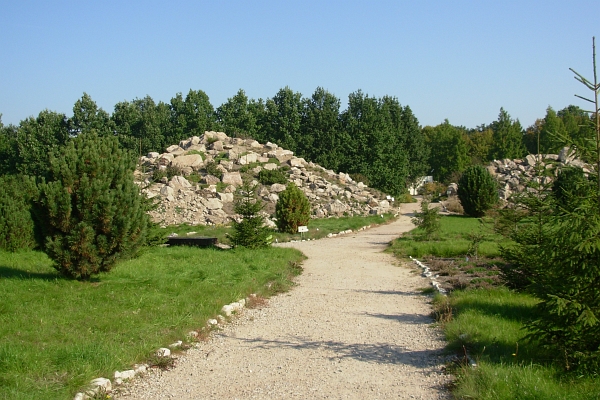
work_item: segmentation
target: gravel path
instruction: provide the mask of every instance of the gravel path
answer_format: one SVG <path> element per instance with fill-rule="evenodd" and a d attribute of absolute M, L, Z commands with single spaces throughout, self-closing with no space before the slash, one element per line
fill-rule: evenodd
<path fill-rule="evenodd" d="M 442 373 L 443 357 L 441 353 L 444 343 L 440 332 L 433 328 L 427 299 L 415 289 L 429 285 L 412 267 L 399 265 L 393 256 L 381 252 L 389 242 L 412 227 L 409 216 L 402 216 L 393 223 L 357 233 L 316 241 L 282 244 L 297 248 L 309 257 L 303 264 L 304 273 L 297 278 L 298 285 L 289 292 L 270 299 L 268 307 L 244 311 L 242 315 L 208 341 L 190 350 L 178 360 L 176 369 L 151 373 L 145 378 L 135 380 L 116 398 L 123 399 L 386 399 L 390 398 L 443 399 L 451 398 L 444 387 L 449 378 Z"/>

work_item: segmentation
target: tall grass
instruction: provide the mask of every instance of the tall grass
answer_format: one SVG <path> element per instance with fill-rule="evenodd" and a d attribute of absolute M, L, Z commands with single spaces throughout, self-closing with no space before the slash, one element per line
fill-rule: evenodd
<path fill-rule="evenodd" d="M 255 293 L 267 296 L 275 291 L 287 289 L 291 284 L 290 278 L 298 270 L 289 263 L 301 261 L 302 256 L 297 250 L 283 248 L 274 248 L 252 251 L 241 249 L 225 252 L 209 249 L 176 247 L 149 249 L 137 259 L 124 262 L 92 282 L 79 282 L 60 278 L 51 266 L 51 262 L 42 252 L 0 253 L 0 399 L 67 399 L 93 378 L 101 376 L 110 378 L 115 370 L 129 369 L 133 363 L 145 361 L 154 350 L 184 337 L 188 331 L 204 326 L 207 319 L 215 316 L 223 305 Z"/>

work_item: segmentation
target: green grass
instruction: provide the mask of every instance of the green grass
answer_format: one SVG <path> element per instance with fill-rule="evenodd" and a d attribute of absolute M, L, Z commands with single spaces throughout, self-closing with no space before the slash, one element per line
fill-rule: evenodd
<path fill-rule="evenodd" d="M 356 230 L 364 226 L 381 224 L 391 222 L 394 218 L 392 214 L 384 214 L 382 219 L 381 215 L 364 217 L 360 216 L 317 219 L 311 219 L 308 224 L 309 232 L 302 235 L 276 232 L 273 232 L 273 239 L 277 239 L 280 242 L 286 242 L 291 240 L 310 239 L 318 239 L 326 237 L 330 233 L 338 233 L 349 229 Z M 192 236 L 199 236 L 216 237 L 220 243 L 230 243 L 226 234 L 230 234 L 232 229 L 230 225 L 212 226 L 195 226 L 184 224 L 174 226 L 170 226 L 166 228 L 161 228 L 162 233 L 166 236 L 172 233 L 176 233 L 181 236 L 186 236 L 188 232 L 196 232 Z"/>
<path fill-rule="evenodd" d="M 388 223 L 396 218 L 391 214 L 383 214 L 383 215 L 343 217 L 336 217 L 316 219 L 311 219 L 308 224 L 309 232 L 302 234 L 304 235 L 275 232 L 274 236 L 279 242 L 283 242 L 292 240 L 309 239 L 320 239 L 325 237 L 330 233 L 337 233 L 350 229 L 354 231 L 365 226 Z"/>
<path fill-rule="evenodd" d="M 406 257 L 410 256 L 418 258 L 425 256 L 433 256 L 446 258 L 463 256 L 468 253 L 470 243 L 469 234 L 482 232 L 486 235 L 486 239 L 480 245 L 478 253 L 480 256 L 491 257 L 497 257 L 500 255 L 499 248 L 499 244 L 508 243 L 507 239 L 493 232 L 491 222 L 481 223 L 480 219 L 462 216 L 443 216 L 440 220 L 441 227 L 439 234 L 439 239 L 430 241 L 422 240 L 423 234 L 422 229 L 415 229 L 409 233 L 394 241 L 390 249 L 399 257 Z"/>
<path fill-rule="evenodd" d="M 449 297 L 434 295 L 434 313 L 438 318 L 448 340 L 447 351 L 457 355 L 457 362 L 450 365 L 449 370 L 456 378 L 451 390 L 454 398 L 495 400 L 530 399 L 600 399 L 600 379 L 596 377 L 583 377 L 564 371 L 560 354 L 554 354 L 525 339 L 524 323 L 534 316 L 537 299 L 529 295 L 510 291 L 502 286 L 490 289 L 462 290 L 453 291 Z M 452 216 L 446 216 L 441 219 L 440 241 L 421 241 L 421 232 L 417 229 L 394 242 L 390 249 L 399 257 L 432 255 L 438 257 L 464 257 L 469 247 L 469 233 L 479 231 L 481 223 L 475 218 Z M 487 241 L 481 244 L 479 254 L 488 257 L 498 257 L 498 244 L 508 242 L 502 237 L 493 233 L 489 229 Z M 477 363 L 477 367 L 473 368 L 465 364 L 465 355 Z M 485 269 L 472 265 L 466 272 L 480 272 Z M 476 278 L 481 280 L 490 278 Z"/>
<path fill-rule="evenodd" d="M 92 282 L 79 282 L 60 278 L 52 267 L 51 262 L 42 252 L 28 252 L 15 254 L 0 252 L 0 399 L 69 399 L 93 378 L 102 376 L 111 378 L 115 370 L 129 369 L 135 362 L 144 362 L 156 349 L 185 338 L 188 331 L 203 327 L 208 319 L 215 316 L 223 305 L 255 293 L 265 296 L 288 288 L 291 284 L 290 277 L 299 270 L 290 263 L 303 259 L 298 251 L 285 248 L 274 248 L 252 251 L 241 249 L 226 252 L 210 249 L 176 247 L 147 249 L 139 258 L 120 263 L 110 273 L 101 275 Z"/>
<path fill-rule="evenodd" d="M 462 356 L 466 353 L 477 362 L 477 367 L 457 366 L 452 372 L 458 377 L 452 393 L 459 399 L 600 399 L 600 380 L 596 378 L 585 378 L 563 372 L 560 363 L 560 355 L 551 354 L 536 345 L 523 339 L 526 333 L 523 328 L 523 323 L 533 315 L 536 299 L 528 295 L 515 293 L 504 288 L 489 290 L 456 291 L 448 300 L 454 313 L 452 320 L 443 325 L 448 342 L 448 349 Z"/>
<path fill-rule="evenodd" d="M 178 225 L 172 225 L 165 228 L 160 228 L 161 232 L 165 237 L 173 233 L 175 233 L 180 236 L 188 236 L 187 234 L 191 232 L 197 232 L 189 237 L 201 236 L 208 237 L 216 237 L 220 243 L 228 243 L 227 234 L 231 232 L 231 226 L 227 225 L 212 226 L 198 225 L 194 226 L 187 224 L 182 224 Z"/>

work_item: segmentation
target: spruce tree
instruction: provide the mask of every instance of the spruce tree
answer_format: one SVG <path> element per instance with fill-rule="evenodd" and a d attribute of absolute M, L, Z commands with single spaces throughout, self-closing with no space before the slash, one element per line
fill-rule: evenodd
<path fill-rule="evenodd" d="M 120 148 L 116 137 L 99 137 L 95 132 L 80 135 L 50 156 L 48 181 L 40 183 L 40 196 L 36 210 L 37 218 L 43 234 L 45 251 L 55 262 L 55 268 L 65 276 L 85 280 L 100 272 L 109 271 L 119 259 L 133 255 L 139 247 L 145 243 L 149 218 L 146 212 L 146 203 L 133 179 L 135 164 L 134 157 Z"/>
<path fill-rule="evenodd" d="M 563 357 L 566 369 L 576 369 L 582 373 L 597 374 L 600 367 L 600 115 L 599 101 L 600 85 L 597 79 L 595 45 L 594 39 L 593 50 L 594 78 L 592 82 L 573 70 L 577 80 L 594 93 L 593 99 L 582 98 L 593 104 L 594 108 L 590 113 L 593 117 L 593 124 L 595 137 L 582 138 L 574 147 L 577 155 L 584 159 L 594 160 L 596 164 L 590 173 L 590 182 L 577 170 L 566 171 L 560 174 L 554 186 L 557 206 L 549 223 L 547 244 L 539 252 L 545 261 L 545 269 L 532 289 L 540 299 L 534 319 L 528 326 L 531 332 L 530 337 L 555 350 Z"/>
<path fill-rule="evenodd" d="M 268 247 L 271 243 L 272 239 L 272 235 L 270 229 L 264 226 L 264 218 L 260 213 L 264 207 L 263 203 L 256 196 L 256 187 L 246 180 L 236 194 L 235 210 L 241 217 L 241 221 L 233 223 L 233 233 L 230 238 L 233 245 L 254 248 Z"/>

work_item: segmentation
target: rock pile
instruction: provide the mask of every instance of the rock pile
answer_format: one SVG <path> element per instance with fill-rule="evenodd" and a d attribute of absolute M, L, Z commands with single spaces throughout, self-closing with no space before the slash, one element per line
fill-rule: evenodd
<path fill-rule="evenodd" d="M 390 198 L 360 182 L 353 181 L 348 174 L 334 172 L 295 156 L 292 152 L 271 143 L 261 144 L 252 139 L 232 138 L 221 132 L 205 132 L 201 137 L 195 136 L 167 148 L 165 153 L 152 152 L 140 159 L 140 167 L 136 173 L 147 197 L 158 199 L 159 207 L 151 213 L 153 220 L 164 226 L 185 223 L 192 225 L 220 225 L 238 218 L 233 209 L 234 193 L 242 184 L 245 175 L 258 184 L 257 177 L 261 170 L 281 170 L 285 176 L 305 193 L 311 203 L 313 219 L 331 216 L 380 214 L 391 210 Z M 276 183 L 271 185 L 258 185 L 258 195 L 265 203 L 265 215 L 272 217 L 279 194 L 286 188 L 284 184 Z M 163 177 L 155 183 L 156 171 L 178 171 L 172 178 Z M 274 226 L 274 221 L 268 220 L 269 224 Z"/>
<path fill-rule="evenodd" d="M 488 170 L 495 178 L 499 184 L 499 196 L 502 200 L 506 200 L 510 197 L 512 193 L 524 191 L 527 183 L 537 179 L 544 184 L 551 183 L 554 177 L 563 166 L 581 167 L 585 173 L 590 173 L 590 166 L 575 158 L 568 148 L 564 148 L 559 154 L 529 155 L 523 159 L 509 160 L 511 159 L 499 160 L 495 160 L 488 165 Z M 552 171 L 548 176 L 538 177 L 536 171 L 536 164 L 539 168 Z"/>

